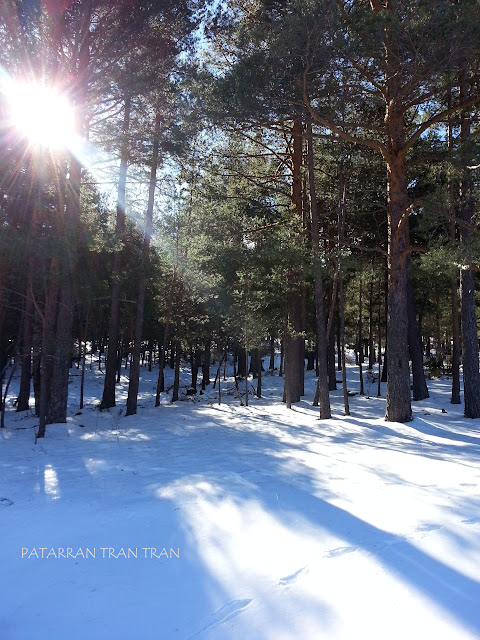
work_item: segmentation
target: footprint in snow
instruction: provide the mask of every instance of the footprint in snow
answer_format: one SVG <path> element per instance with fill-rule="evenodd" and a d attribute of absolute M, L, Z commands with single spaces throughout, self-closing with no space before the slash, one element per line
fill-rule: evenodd
<path fill-rule="evenodd" d="M 236 600 L 228 602 L 217 611 L 210 616 L 210 621 L 198 632 L 192 636 L 189 636 L 189 640 L 197 637 L 207 629 L 229 621 L 237 616 L 247 608 L 252 601 L 252 599 L 245 599 L 243 600 Z"/>
<path fill-rule="evenodd" d="M 308 567 L 303 567 L 298 570 L 294 573 L 288 576 L 286 576 L 280 579 L 278 584 L 281 586 L 287 586 L 297 581 L 300 576 L 304 573 L 307 568 Z"/>
<path fill-rule="evenodd" d="M 325 556 L 331 558 L 354 552 L 359 548 L 357 547 L 351 546 L 347 546 L 345 547 L 340 547 L 329 551 Z"/>
<path fill-rule="evenodd" d="M 13 501 L 7 498 L 0 498 L 0 504 L 4 506 L 9 506 L 13 505 Z"/>
<path fill-rule="evenodd" d="M 416 528 L 416 531 L 421 532 L 427 532 L 437 530 L 441 528 L 440 525 L 430 524 L 425 524 Z"/>
<path fill-rule="evenodd" d="M 462 520 L 462 523 L 465 524 L 475 524 L 480 523 L 480 517 L 472 517 L 472 518 L 464 520 Z"/>

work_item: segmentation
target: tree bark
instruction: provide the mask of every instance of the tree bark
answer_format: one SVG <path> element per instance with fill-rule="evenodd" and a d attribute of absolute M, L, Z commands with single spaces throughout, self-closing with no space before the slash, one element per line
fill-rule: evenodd
<path fill-rule="evenodd" d="M 126 183 L 129 154 L 129 146 L 127 138 L 130 126 L 131 97 L 125 95 L 123 127 L 123 135 L 118 184 L 116 222 L 115 235 L 118 245 L 114 253 L 112 274 L 111 303 L 108 342 L 108 350 L 104 386 L 101 408 L 105 409 L 115 407 L 115 385 L 117 362 L 117 356 L 120 313 L 120 281 L 122 257 L 122 242 L 125 230 L 125 217 Z"/>

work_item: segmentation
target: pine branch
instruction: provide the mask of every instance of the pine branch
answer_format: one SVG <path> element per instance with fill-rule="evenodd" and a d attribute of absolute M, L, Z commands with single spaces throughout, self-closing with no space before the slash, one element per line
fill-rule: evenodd
<path fill-rule="evenodd" d="M 450 115 L 452 115 L 460 110 L 463 110 L 476 104 L 480 103 L 480 95 L 476 95 L 465 101 L 447 109 L 430 118 L 420 126 L 412 136 L 406 142 L 402 150 L 404 157 L 406 153 L 419 138 L 426 131 L 433 125 L 446 119 Z"/>

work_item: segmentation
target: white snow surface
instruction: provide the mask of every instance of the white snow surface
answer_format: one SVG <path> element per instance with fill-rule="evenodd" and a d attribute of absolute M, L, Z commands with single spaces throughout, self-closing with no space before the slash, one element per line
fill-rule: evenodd
<path fill-rule="evenodd" d="M 68 424 L 48 425 L 45 439 L 34 442 L 35 419 L 32 412 L 16 413 L 12 405 L 19 380 L 14 379 L 0 443 L 0 639 L 11 639 L 280 640 L 427 639 L 465 640 L 480 637 L 480 421 L 463 418 L 463 405 L 450 405 L 451 380 L 429 381 L 430 399 L 413 404 L 414 420 L 407 424 L 384 422 L 385 388 L 377 399 L 375 383 L 366 383 L 367 396 L 350 397 L 351 416 L 344 418 L 341 385 L 331 395 L 333 418 L 322 422 L 312 404 L 315 380 L 312 372 L 306 372 L 306 398 L 289 410 L 281 402 L 283 378 L 263 376 L 263 399 L 250 397 L 249 407 L 241 407 L 230 377 L 222 381 L 223 395 L 220 407 L 211 384 L 204 395 L 174 403 L 163 392 L 161 407 L 154 407 L 156 373 L 143 369 L 138 415 L 126 417 L 124 408 L 128 382 L 125 376 L 117 387 L 117 407 L 101 413 L 96 407 L 103 388 L 103 372 L 87 369 L 85 408 L 79 413 L 79 370 L 72 369 Z M 358 368 L 349 366 L 349 389 L 358 390 Z M 181 377 L 186 388 L 189 374 L 186 368 Z M 173 374 L 167 369 L 167 387 Z"/>

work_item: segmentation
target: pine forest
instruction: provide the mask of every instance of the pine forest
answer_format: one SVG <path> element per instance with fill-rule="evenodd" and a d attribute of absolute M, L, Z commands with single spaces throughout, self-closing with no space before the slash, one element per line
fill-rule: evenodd
<path fill-rule="evenodd" d="M 11 639 L 59 637 L 266 639 L 478 638 L 479 563 L 480 343 L 480 0 L 1 0 L 0 5 L 0 444 L 6 466 L 0 474 L 0 516 L 6 516 L 8 576 L 2 582 L 8 610 L 0 635 Z M 13 611 L 30 578 L 41 544 L 47 549 L 96 547 L 115 549 L 103 599 L 95 614 L 75 611 L 75 632 L 36 610 L 46 593 L 27 591 L 39 604 Z M 325 612 L 320 613 L 319 588 L 328 562 L 361 592 L 363 570 L 388 615 L 366 619 L 373 602 L 355 605 L 354 591 L 323 593 Z M 165 628 L 154 623 L 151 561 L 165 551 Z M 97 514 L 108 514 L 117 498 L 146 525 L 130 526 L 116 510 L 102 525 L 89 515 L 87 532 L 80 523 L 83 506 L 97 504 Z M 69 612 L 97 586 L 91 573 L 69 588 L 51 587 Z M 118 559 L 119 547 L 155 549 L 129 579 Z M 50 571 L 72 572 L 69 558 L 47 566 L 40 556 L 38 589 L 43 590 Z M 189 550 L 203 568 L 174 569 L 178 545 Z M 241 530 L 249 542 L 250 582 L 236 571 L 242 554 Z M 118 581 L 131 579 L 139 590 L 138 605 L 119 590 Z M 166 511 L 150 524 L 157 504 L 179 504 L 179 516 Z M 308 526 L 322 550 L 304 552 Z M 113 478 L 126 468 L 138 490 Z M 14 512 L 22 500 L 44 500 L 44 504 Z M 269 570 L 250 556 L 258 543 L 258 558 L 270 558 Z M 278 532 L 283 560 L 269 547 Z M 63 509 L 47 528 L 50 505 Z M 135 504 L 155 488 L 144 512 Z M 122 613 L 105 615 L 118 596 Z M 104 484 L 105 497 L 97 495 L 92 478 Z M 343 600 L 353 619 L 334 609 Z M 403 517 L 387 519 L 395 504 Z M 412 593 L 429 603 L 422 612 Z M 380 579 L 373 558 L 387 573 Z M 452 512 L 441 501 L 454 499 Z"/>

